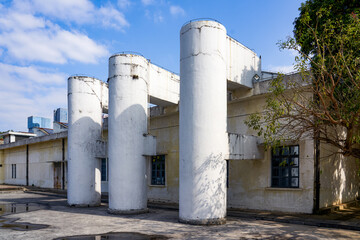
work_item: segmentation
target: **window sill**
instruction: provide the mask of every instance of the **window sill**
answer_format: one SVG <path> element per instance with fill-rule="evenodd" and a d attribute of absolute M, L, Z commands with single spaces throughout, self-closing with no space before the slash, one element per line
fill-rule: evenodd
<path fill-rule="evenodd" d="M 150 183 L 149 187 L 156 187 L 161 188 L 165 188 L 168 186 L 164 185 L 151 185 Z"/>
<path fill-rule="evenodd" d="M 268 187 L 264 189 L 267 191 L 302 191 L 305 189 L 301 188 L 278 188 L 272 187 Z"/>

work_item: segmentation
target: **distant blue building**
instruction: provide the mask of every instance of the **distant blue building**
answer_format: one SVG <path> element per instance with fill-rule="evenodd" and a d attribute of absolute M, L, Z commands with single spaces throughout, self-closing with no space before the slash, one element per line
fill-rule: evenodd
<path fill-rule="evenodd" d="M 29 132 L 33 132 L 33 128 L 37 127 L 38 128 L 46 128 L 50 129 L 52 128 L 51 123 L 51 119 L 42 117 L 41 117 L 32 116 L 28 117 L 28 126 Z"/>
<path fill-rule="evenodd" d="M 54 111 L 54 122 L 68 123 L 68 113 L 67 109 L 63 108 L 59 108 L 55 110 Z"/>

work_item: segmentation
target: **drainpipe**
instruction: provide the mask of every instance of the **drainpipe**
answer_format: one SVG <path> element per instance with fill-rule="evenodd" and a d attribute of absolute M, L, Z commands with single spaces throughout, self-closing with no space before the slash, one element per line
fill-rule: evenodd
<path fill-rule="evenodd" d="M 65 187 L 65 140 L 63 137 L 62 142 L 62 188 L 64 191 Z"/>
<path fill-rule="evenodd" d="M 314 185 L 314 195 L 313 214 L 318 213 L 318 212 L 320 208 L 320 142 L 317 137 L 319 133 L 316 133 L 317 136 L 315 138 L 315 151 L 314 174 L 314 180 L 315 178 Z"/>
<path fill-rule="evenodd" d="M 29 186 L 29 145 L 26 145 L 26 186 Z"/>

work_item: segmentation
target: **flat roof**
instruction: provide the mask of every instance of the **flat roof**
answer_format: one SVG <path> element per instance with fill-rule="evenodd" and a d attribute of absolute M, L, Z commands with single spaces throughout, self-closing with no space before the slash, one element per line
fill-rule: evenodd
<path fill-rule="evenodd" d="M 26 132 L 21 132 L 10 131 L 0 134 L 0 136 L 13 135 L 22 136 L 35 137 L 36 135 L 37 134 Z"/>
<path fill-rule="evenodd" d="M 30 144 L 34 144 L 36 143 L 49 141 L 58 139 L 67 138 L 68 133 L 67 131 L 63 131 L 63 132 L 56 133 L 48 135 L 41 136 L 39 137 L 35 137 L 19 140 L 11 143 L 5 144 L 0 145 L 0 150 L 5 149 L 14 148 L 12 147 L 17 147 Z"/>

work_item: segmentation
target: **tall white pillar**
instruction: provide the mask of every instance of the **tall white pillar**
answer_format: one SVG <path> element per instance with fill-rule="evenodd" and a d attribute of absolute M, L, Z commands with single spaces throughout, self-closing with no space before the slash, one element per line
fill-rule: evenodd
<path fill-rule="evenodd" d="M 146 212 L 147 208 L 146 158 L 144 152 L 144 136 L 147 132 L 148 79 L 148 61 L 141 56 L 130 54 L 118 54 L 110 57 L 109 62 L 109 114 L 108 118 L 109 128 L 108 143 L 109 165 L 109 212 L 114 213 L 126 214 Z"/>
<path fill-rule="evenodd" d="M 226 131 L 227 117 L 227 103 L 226 95 L 227 91 L 226 72 L 226 28 L 215 21 L 195 21 L 183 26 L 180 33 L 180 157 L 179 217 L 179 221 L 192 224 L 221 224 L 225 222 L 226 212 L 226 162 L 224 158 L 227 151 L 227 135 Z"/>
<path fill-rule="evenodd" d="M 100 160 L 96 158 L 94 150 L 97 140 L 101 139 L 102 111 L 101 99 L 102 91 L 102 81 L 93 78 L 80 76 L 75 76 L 68 79 L 68 111 L 69 116 L 68 125 L 68 185 L 67 189 L 68 195 L 68 205 L 83 207 L 88 206 L 98 206 L 101 202 L 101 181 Z"/>

